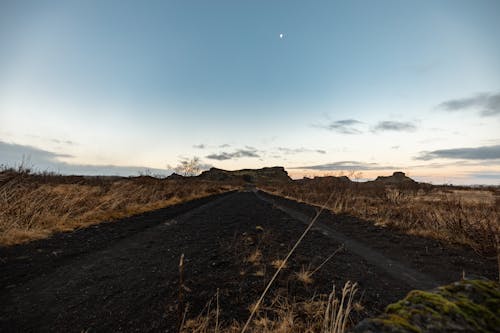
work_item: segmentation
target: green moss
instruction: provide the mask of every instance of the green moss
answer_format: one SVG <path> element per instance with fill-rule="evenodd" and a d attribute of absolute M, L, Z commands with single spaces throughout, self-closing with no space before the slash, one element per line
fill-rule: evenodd
<path fill-rule="evenodd" d="M 421 329 L 413 325 L 405 318 L 398 315 L 392 314 L 388 314 L 390 315 L 384 316 L 383 318 L 379 318 L 372 320 L 376 323 L 377 323 L 394 328 L 399 328 L 412 332 L 418 333 L 422 332 Z"/>
<path fill-rule="evenodd" d="M 457 306 L 442 296 L 434 293 L 421 291 L 412 291 L 406 298 L 401 301 L 390 305 L 386 309 L 386 313 L 391 314 L 396 314 L 408 320 L 412 318 L 420 316 L 431 317 L 435 320 L 439 319 L 444 315 L 457 311 Z"/>
<path fill-rule="evenodd" d="M 500 326 L 500 286 L 497 282 L 481 280 L 466 280 L 441 287 L 431 292 L 415 290 L 410 292 L 403 300 L 392 304 L 387 307 L 383 315 L 370 321 L 388 329 L 381 329 L 380 332 L 393 331 L 414 332 L 426 331 L 430 326 L 435 330 L 445 330 L 451 327 L 461 327 L 466 330 L 481 332 L 488 332 L 492 330 L 497 330 Z"/>

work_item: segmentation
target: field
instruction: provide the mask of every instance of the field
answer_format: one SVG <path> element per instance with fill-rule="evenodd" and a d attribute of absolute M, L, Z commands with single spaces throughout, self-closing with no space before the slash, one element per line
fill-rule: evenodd
<path fill-rule="evenodd" d="M 412 289 L 427 290 L 462 279 L 477 278 L 498 279 L 496 236 L 498 232 L 498 189 L 470 189 L 421 185 L 388 186 L 377 183 L 358 184 L 333 178 L 292 181 L 272 181 L 272 172 L 268 169 L 263 180 L 256 171 L 245 171 L 233 177 L 218 171 L 197 177 L 158 179 L 150 177 L 122 178 L 93 178 L 38 175 L 10 171 L 2 173 L 0 192 L 2 199 L 0 263 L 0 294 L 3 304 L 0 314 L 0 331 L 28 331 L 89 332 L 93 331 L 202 332 L 240 332 L 254 309 L 247 332 L 345 332 L 366 318 L 380 315 L 387 305 L 402 298 Z M 261 303 L 256 303 L 268 284 L 269 288 Z M 303 234 L 313 220 L 311 231 Z"/>
<path fill-rule="evenodd" d="M 488 256 L 496 256 L 497 240 L 495 236 L 500 233 L 499 215 L 500 211 L 500 189 L 496 187 L 481 189 L 447 186 L 434 186 L 427 184 L 404 183 L 387 186 L 379 184 L 345 182 L 336 177 L 326 177 L 269 186 L 263 184 L 262 188 L 270 193 L 307 203 L 320 206 L 326 203 L 326 207 L 337 214 L 346 214 L 373 222 L 377 225 L 393 228 L 405 233 L 434 238 L 449 243 L 468 245 L 478 252 Z"/>
<path fill-rule="evenodd" d="M 0 173 L 0 245 L 11 245 L 48 237 L 56 232 L 69 231 L 94 224 L 113 220 L 168 206 L 202 197 L 225 192 L 236 188 L 235 184 L 228 183 L 224 184 L 205 181 L 182 181 L 158 179 L 146 176 L 130 178 L 104 177 L 65 177 L 56 175 L 32 174 L 27 170 L 6 170 Z"/>

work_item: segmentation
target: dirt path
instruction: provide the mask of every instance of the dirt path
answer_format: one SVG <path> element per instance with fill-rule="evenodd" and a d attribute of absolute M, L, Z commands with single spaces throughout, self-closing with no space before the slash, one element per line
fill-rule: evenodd
<path fill-rule="evenodd" d="M 58 235 L 50 239 L 10 248 L 0 248 L 0 332 L 32 331 L 87 332 L 100 331 L 129 331 L 173 332 L 176 324 L 177 280 L 177 268 L 180 255 L 185 254 L 186 301 L 189 305 L 188 317 L 198 315 L 218 290 L 224 320 L 244 320 L 248 314 L 248 306 L 253 303 L 274 271 L 271 262 L 284 256 L 304 229 L 304 217 L 314 213 L 314 208 L 274 197 L 274 205 L 260 199 L 252 192 L 239 192 L 209 200 L 168 208 L 77 232 Z M 367 223 L 350 218 L 325 214 L 320 221 L 320 228 L 311 232 L 305 239 L 273 288 L 275 292 L 284 291 L 294 297 L 308 297 L 315 293 L 329 293 L 333 283 L 340 286 L 347 280 L 358 281 L 363 294 L 362 300 L 366 310 L 357 314 L 358 318 L 375 314 L 416 286 L 432 286 L 458 279 L 464 269 L 471 274 L 495 277 L 495 263 L 479 257 L 471 251 L 461 248 L 447 249 L 437 242 L 397 234 L 387 230 L 381 231 Z M 295 273 L 303 267 L 314 269 L 339 247 L 344 242 L 348 249 L 339 253 L 313 276 L 314 284 L 305 286 L 295 278 Z M 302 221 L 282 211 L 283 207 L 302 214 Z M 249 256 L 258 252 L 262 255 L 260 259 L 248 261 Z M 410 274 L 413 278 L 401 278 L 400 274 Z"/>
<path fill-rule="evenodd" d="M 315 226 L 315 230 L 319 230 L 324 235 L 336 241 L 345 245 L 347 250 L 359 256 L 383 270 L 394 278 L 400 280 L 415 289 L 430 289 L 440 285 L 439 283 L 431 277 L 427 275 L 409 267 L 405 264 L 389 258 L 368 245 L 366 245 L 347 236 L 340 232 L 330 225 L 320 220 Z M 290 207 L 281 204 L 270 196 L 266 196 L 261 193 L 255 192 L 258 198 L 273 205 L 293 218 L 298 220 L 307 225 L 312 221 L 310 216 Z"/>

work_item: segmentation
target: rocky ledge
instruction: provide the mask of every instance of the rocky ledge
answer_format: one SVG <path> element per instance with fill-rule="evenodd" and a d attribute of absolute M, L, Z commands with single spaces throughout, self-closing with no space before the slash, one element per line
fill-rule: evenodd
<path fill-rule="evenodd" d="M 358 333 L 390 333 L 445 332 L 500 332 L 500 284 L 496 282 L 487 280 L 463 280 L 449 285 L 443 286 L 429 292 L 416 290 L 410 292 L 403 300 L 389 305 L 381 316 L 374 318 L 366 319 L 357 325 L 353 332 Z"/>

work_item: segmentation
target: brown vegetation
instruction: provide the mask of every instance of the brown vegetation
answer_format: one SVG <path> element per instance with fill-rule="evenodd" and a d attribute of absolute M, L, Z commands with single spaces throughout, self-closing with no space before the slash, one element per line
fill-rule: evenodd
<path fill-rule="evenodd" d="M 353 301 L 358 290 L 357 283 L 347 282 L 341 291 L 340 295 L 336 294 L 335 286 L 329 295 L 320 295 L 304 300 L 290 300 L 288 296 L 277 295 L 267 304 L 259 308 L 258 312 L 245 332 L 272 333 L 317 332 L 324 333 L 344 333 L 350 325 L 350 313 L 361 305 Z M 182 325 L 181 333 L 205 333 L 209 332 L 232 333 L 238 333 L 242 331 L 243 324 L 237 322 L 227 323 L 221 323 L 220 318 L 221 311 L 218 305 L 218 294 L 207 305 L 204 311 L 197 318 L 186 320 Z M 251 306 L 249 311 L 254 311 Z"/>
<path fill-rule="evenodd" d="M 490 188 L 479 190 L 457 187 L 433 186 L 429 184 L 421 184 L 413 182 L 403 182 L 399 184 L 388 184 L 377 181 L 364 183 L 351 182 L 345 177 L 324 177 L 270 185 L 260 185 L 261 189 L 270 193 L 303 202 L 316 205 L 323 205 L 331 194 L 334 193 L 327 208 L 338 214 L 347 214 L 400 230 L 407 233 L 430 237 L 453 243 L 465 244 L 486 255 L 494 255 L 496 250 L 496 243 L 495 236 L 500 232 L 500 225 L 498 219 L 500 208 L 500 190 L 496 188 Z"/>
<path fill-rule="evenodd" d="M 9 169 L 0 172 L 0 245 L 11 245 L 47 237 L 55 232 L 71 230 L 106 221 L 110 221 L 202 197 L 235 189 L 236 185 L 218 183 L 194 179 L 168 180 L 144 176 L 131 178 L 64 176 L 41 174 L 30 174 L 29 170 L 15 170 Z"/>

